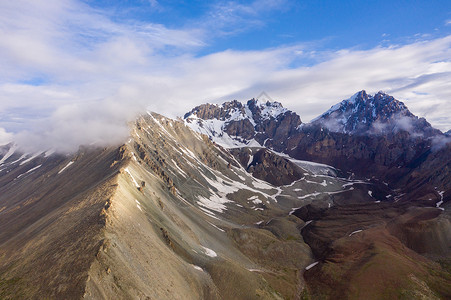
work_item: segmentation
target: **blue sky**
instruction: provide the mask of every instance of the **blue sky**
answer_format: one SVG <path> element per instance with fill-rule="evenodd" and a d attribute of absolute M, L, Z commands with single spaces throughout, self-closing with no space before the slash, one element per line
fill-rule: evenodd
<path fill-rule="evenodd" d="M 322 41 L 322 47 L 330 49 L 338 49 L 354 47 L 369 48 L 390 43 L 406 43 L 419 35 L 438 36 L 449 34 L 451 28 L 445 24 L 451 17 L 451 4 L 447 1 L 298 1 L 279 0 L 259 1 L 155 1 L 140 0 L 136 1 L 110 1 L 84 1 L 88 4 L 99 9 L 110 10 L 116 20 L 123 22 L 145 22 L 162 24 L 168 28 L 177 29 L 199 28 L 208 25 L 214 32 L 213 39 L 210 39 L 201 53 L 206 54 L 230 49 L 239 50 L 256 50 L 290 44 L 316 42 Z"/>
<path fill-rule="evenodd" d="M 147 108 L 172 117 L 179 116 L 200 103 L 237 99 L 244 101 L 266 91 L 270 96 L 296 112 L 307 122 L 340 101 L 363 89 L 370 93 L 382 90 L 405 102 L 413 113 L 426 118 L 441 131 L 451 129 L 451 5 L 449 1 L 301 1 L 279 0 L 243 1 L 176 1 L 142 0 L 127 1 L 55 0 L 17 0 L 0 2 L 0 116 L 0 144 L 13 139 L 31 148 L 53 146 L 68 151 L 82 143 L 103 142 L 123 138 L 128 134 L 124 124 Z"/>

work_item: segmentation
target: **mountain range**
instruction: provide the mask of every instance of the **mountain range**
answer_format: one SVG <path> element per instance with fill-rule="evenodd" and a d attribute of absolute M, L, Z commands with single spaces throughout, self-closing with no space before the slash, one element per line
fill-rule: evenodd
<path fill-rule="evenodd" d="M 451 138 L 411 113 L 405 104 L 382 92 L 372 95 L 361 91 L 342 101 L 309 123 L 302 123 L 300 116 L 276 102 L 252 99 L 243 104 L 236 100 L 220 104 L 202 104 L 176 121 L 149 111 L 130 123 L 130 138 L 123 145 L 103 147 L 83 146 L 75 153 L 61 154 L 52 150 L 25 154 L 13 143 L 0 147 L 0 299 L 110 299 L 114 298 L 167 299 L 451 299 Z"/>

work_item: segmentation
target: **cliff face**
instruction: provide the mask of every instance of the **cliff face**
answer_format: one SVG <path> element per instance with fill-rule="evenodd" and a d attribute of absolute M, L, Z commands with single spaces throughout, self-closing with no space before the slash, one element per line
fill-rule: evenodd
<path fill-rule="evenodd" d="M 265 148 L 237 148 L 229 150 L 240 162 L 244 169 L 255 177 L 270 183 L 276 186 L 287 185 L 304 177 L 304 170 L 286 158 L 280 157 L 280 156 Z"/>

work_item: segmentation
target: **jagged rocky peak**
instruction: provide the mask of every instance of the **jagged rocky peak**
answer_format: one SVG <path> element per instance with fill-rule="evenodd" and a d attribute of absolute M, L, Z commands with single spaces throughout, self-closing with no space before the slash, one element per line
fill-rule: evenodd
<path fill-rule="evenodd" d="M 276 118 L 284 113 L 288 112 L 288 109 L 284 108 L 281 103 L 274 101 L 264 101 L 257 99 L 251 99 L 246 103 L 246 107 L 251 111 L 255 120 L 264 119 Z"/>
<path fill-rule="evenodd" d="M 245 115 L 244 107 L 242 103 L 236 100 L 226 102 L 220 105 L 216 104 L 211 104 L 207 103 L 196 107 L 189 112 L 184 115 L 184 119 L 191 118 L 199 118 L 204 120 L 215 119 L 222 120 L 226 120 L 231 118 L 235 115 Z"/>
<path fill-rule="evenodd" d="M 184 115 L 184 119 L 195 118 L 206 120 L 216 119 L 223 121 L 231 121 L 245 118 L 259 120 L 263 119 L 276 118 L 280 115 L 286 113 L 289 109 L 284 108 L 281 103 L 274 101 L 264 101 L 253 98 L 244 104 L 236 100 L 225 102 L 222 104 L 203 104 L 196 107 Z"/>
<path fill-rule="evenodd" d="M 396 133 L 400 131 L 406 131 L 413 135 L 430 136 L 438 134 L 437 130 L 432 128 L 430 124 L 423 118 L 419 118 L 411 113 L 404 103 L 381 91 L 372 96 L 368 94 L 363 90 L 333 106 L 326 112 L 311 122 L 315 124 L 320 124 L 326 127 L 331 131 L 336 132 L 359 134 L 379 134 Z"/>
<path fill-rule="evenodd" d="M 228 148 L 245 146 L 262 146 L 264 141 L 272 138 L 282 131 L 287 134 L 302 123 L 298 115 L 283 107 L 281 103 L 263 98 L 261 100 L 253 98 L 244 104 L 236 100 L 224 103 L 220 105 L 214 104 L 204 104 L 196 107 L 184 116 L 185 124 L 194 130 L 207 135 L 214 141 L 223 146 Z"/>

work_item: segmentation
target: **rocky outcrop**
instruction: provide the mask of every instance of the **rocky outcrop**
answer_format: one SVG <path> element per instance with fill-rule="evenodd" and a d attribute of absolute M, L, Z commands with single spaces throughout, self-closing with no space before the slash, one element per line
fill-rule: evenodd
<path fill-rule="evenodd" d="M 222 105 L 208 104 L 203 104 L 194 108 L 189 112 L 184 115 L 184 119 L 190 118 L 191 116 L 195 116 L 199 118 L 204 120 L 213 119 L 224 120 L 232 117 L 232 112 L 238 111 L 244 115 L 244 108 L 242 103 L 236 100 L 232 100 L 234 101 L 226 102 Z"/>
<path fill-rule="evenodd" d="M 249 140 L 255 137 L 255 131 L 254 127 L 251 122 L 247 119 L 242 119 L 244 120 L 235 120 L 231 121 L 225 125 L 224 129 L 224 133 L 225 132 L 231 136 L 238 136 L 243 138 L 247 140 Z"/>
<path fill-rule="evenodd" d="M 239 160 L 244 168 L 255 177 L 266 181 L 276 186 L 287 185 L 304 177 L 302 169 L 287 159 L 280 156 L 265 148 L 239 148 L 235 149 L 230 149 L 231 153 Z"/>

